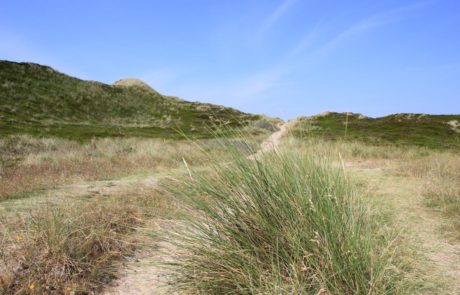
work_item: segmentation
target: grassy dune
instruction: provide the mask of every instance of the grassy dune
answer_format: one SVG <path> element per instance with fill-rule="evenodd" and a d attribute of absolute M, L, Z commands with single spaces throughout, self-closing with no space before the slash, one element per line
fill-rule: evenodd
<path fill-rule="evenodd" d="M 187 294 L 441 294 L 456 294 L 456 242 L 446 243 L 446 237 L 460 237 L 460 129 L 460 116 L 399 114 L 378 118 L 368 118 L 357 114 L 329 113 L 301 119 L 290 124 L 290 133 L 274 151 L 268 151 L 257 157 L 248 157 L 259 149 L 261 141 L 274 131 L 279 121 L 219 106 L 190 102 L 162 95 L 139 81 L 124 81 L 111 85 L 76 79 L 39 64 L 1 62 L 0 67 L 0 241 L 0 294 L 98 294 L 119 275 L 120 264 L 141 248 L 166 254 L 174 290 Z M 172 247 L 163 253 L 157 248 L 160 231 Z"/>
<path fill-rule="evenodd" d="M 179 130 L 191 136 L 200 137 L 212 137 L 209 131 L 218 127 L 235 128 L 245 126 L 261 118 L 257 115 L 247 114 L 231 108 L 209 104 L 185 101 L 175 97 L 161 95 L 146 85 L 126 84 L 109 85 L 92 81 L 84 81 L 61 73 L 49 67 L 31 63 L 18 63 L 0 60 L 0 135 L 7 135 L 25 133 L 37 136 L 54 136 L 71 139 L 86 140 L 96 137 L 133 137 L 180 138 Z"/>
<path fill-rule="evenodd" d="M 378 118 L 372 118 L 352 113 L 335 113 L 331 112 L 309 117 L 304 117 L 300 118 L 293 130 L 294 135 L 299 138 L 307 138 L 312 137 L 329 140 L 336 140 L 357 141 L 373 145 L 397 146 L 412 146 L 427 147 L 437 149 L 460 149 L 460 130 L 457 126 L 457 122 L 460 122 L 460 115 L 439 115 L 417 114 L 396 114 Z"/>

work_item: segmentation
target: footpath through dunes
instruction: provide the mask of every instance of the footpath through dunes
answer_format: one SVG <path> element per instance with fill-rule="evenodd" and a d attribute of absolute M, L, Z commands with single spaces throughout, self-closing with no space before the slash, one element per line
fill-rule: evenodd
<path fill-rule="evenodd" d="M 365 179 L 370 191 L 384 204 L 394 210 L 397 225 L 401 230 L 403 236 L 407 241 L 409 247 L 417 253 L 417 261 L 410 261 L 418 278 L 424 280 L 424 286 L 415 294 L 445 294 L 456 295 L 460 294 L 460 241 L 451 239 L 442 229 L 448 226 L 449 221 L 444 218 L 440 212 L 426 207 L 423 193 L 424 185 L 423 180 L 418 178 L 398 175 L 392 172 L 390 167 L 384 168 L 382 163 L 367 165 L 355 162 L 347 162 L 345 167 L 360 178 Z"/>
<path fill-rule="evenodd" d="M 152 249 L 146 249 L 139 251 L 135 257 L 126 263 L 121 271 L 121 277 L 105 290 L 105 295 L 147 295 L 156 294 L 160 295 L 173 294 L 174 292 L 169 284 L 168 273 L 165 269 L 160 266 L 163 263 L 172 260 L 175 251 L 170 243 L 160 242 Z M 281 143 L 281 139 L 289 132 L 288 123 L 279 124 L 279 130 L 273 133 L 265 140 L 261 143 L 259 151 L 255 154 L 248 157 L 255 159 L 265 152 L 273 150 Z M 157 220 L 147 226 L 147 230 L 159 229 L 160 230 L 179 226 L 177 221 L 166 221 L 162 222 Z"/>
<path fill-rule="evenodd" d="M 452 240 L 441 230 L 450 222 L 444 219 L 441 213 L 425 206 L 423 194 L 423 179 L 396 174 L 392 163 L 388 165 L 380 161 L 369 160 L 369 164 L 356 161 L 347 161 L 344 166 L 346 170 L 363 180 L 375 197 L 392 208 L 397 220 L 397 226 L 401 227 L 404 238 L 409 243 L 409 247 L 417 252 L 417 259 L 411 262 L 415 269 L 416 279 L 424 278 L 425 285 L 412 294 L 441 294 L 456 295 L 460 294 L 460 244 L 458 240 Z M 146 240 L 142 238 L 154 233 L 164 232 L 181 226 L 179 218 L 151 218 L 134 234 L 139 236 L 139 240 L 145 242 L 133 257 L 129 257 L 119 268 L 119 278 L 106 287 L 102 294 L 110 295 L 153 294 L 173 294 L 168 273 L 160 264 L 173 260 L 176 251 L 171 244 L 154 239 Z M 56 203 L 65 202 L 70 198 L 81 199 L 96 197 L 129 196 L 140 191 L 149 194 L 159 187 L 158 183 L 161 179 L 181 173 L 178 169 L 156 174 L 126 177 L 114 180 L 88 182 L 63 186 L 38 193 L 23 199 L 4 200 L 0 209 L 5 215 L 10 214 L 4 208 L 8 207 L 10 212 L 15 212 L 11 208 L 29 207 L 35 204 L 46 202 Z M 271 134 L 260 146 L 260 151 L 249 157 L 256 159 L 263 153 L 275 149 L 283 142 L 283 138 L 290 132 L 295 121 L 290 121 L 279 126 L 279 130 Z"/>
<path fill-rule="evenodd" d="M 364 165 L 357 161 L 346 162 L 345 169 L 354 175 L 364 180 L 374 196 L 394 210 L 397 225 L 401 231 L 410 248 L 415 250 L 417 259 L 411 263 L 414 268 L 414 280 L 424 280 L 423 284 L 413 294 L 442 294 L 455 295 L 460 294 L 460 242 L 450 239 L 443 233 L 442 228 L 449 222 L 443 218 L 441 213 L 426 207 L 424 203 L 423 190 L 423 180 L 412 177 L 398 175 L 385 163 L 377 161 L 371 165 Z M 149 251 L 140 251 L 136 257 L 128 262 L 122 269 L 120 278 L 107 288 L 104 294 L 108 295 L 149 294 L 174 294 L 169 282 L 168 273 L 159 265 L 163 262 L 173 259 L 175 249 L 168 243 L 159 242 L 155 248 Z M 273 150 L 282 143 L 282 138 L 288 134 L 295 121 L 291 121 L 280 126 L 278 131 L 274 133 L 262 143 L 259 151 L 249 158 L 257 159 L 263 153 Z M 157 221 L 150 225 L 148 230 L 173 228 L 179 225 L 177 221 Z"/>

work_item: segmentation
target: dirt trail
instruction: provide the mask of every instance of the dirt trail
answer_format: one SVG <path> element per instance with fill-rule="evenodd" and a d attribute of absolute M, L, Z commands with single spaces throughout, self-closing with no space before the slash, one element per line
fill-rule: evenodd
<path fill-rule="evenodd" d="M 248 159 L 257 159 L 262 156 L 262 154 L 272 150 L 276 148 L 280 144 L 281 140 L 284 136 L 286 136 L 293 121 L 288 121 L 288 122 L 278 125 L 279 130 L 273 133 L 265 140 L 261 143 L 260 148 L 255 154 L 249 156 Z"/>
<path fill-rule="evenodd" d="M 278 126 L 279 130 L 275 132 L 261 144 L 261 147 L 258 153 L 262 152 L 266 152 L 271 150 L 275 148 L 279 145 L 281 140 L 287 133 L 289 129 L 289 124 L 291 124 L 291 122 L 287 122 L 289 123 L 284 123 Z"/>
<path fill-rule="evenodd" d="M 394 209 L 398 224 L 404 231 L 409 243 L 414 247 L 421 258 L 412 265 L 423 275 L 427 276 L 425 281 L 427 290 L 416 294 L 447 294 L 456 295 L 460 294 L 460 243 L 456 241 L 450 241 L 446 234 L 442 230 L 448 221 L 443 220 L 442 214 L 424 206 L 423 189 L 423 183 L 421 179 L 401 176 L 393 176 L 380 167 L 372 169 L 353 166 L 349 168 L 367 178 L 373 192 Z M 441 287 L 442 293 L 433 292 L 429 290 L 430 287 L 435 289 Z"/>
<path fill-rule="evenodd" d="M 174 294 L 168 284 L 168 276 L 164 269 L 158 266 L 162 263 L 167 262 L 168 257 L 164 255 L 165 249 L 168 249 L 172 246 L 160 242 L 155 248 L 149 251 L 139 251 L 135 257 L 126 263 L 121 271 L 119 279 L 106 289 L 104 294 L 109 295 L 130 295 L 134 294 L 139 295 L 149 295 L 153 294 L 158 295 Z M 154 225 L 148 227 L 150 231 L 156 228 L 161 231 L 160 227 Z"/>

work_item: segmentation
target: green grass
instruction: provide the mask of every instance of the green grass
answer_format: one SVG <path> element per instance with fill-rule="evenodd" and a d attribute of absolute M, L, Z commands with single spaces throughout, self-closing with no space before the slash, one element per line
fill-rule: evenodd
<path fill-rule="evenodd" d="M 448 123 L 455 120 L 460 122 L 460 115 L 436 115 L 414 114 L 398 114 L 377 118 L 364 117 L 357 114 L 350 114 L 347 119 L 346 113 L 329 113 L 325 115 L 301 118 L 294 128 L 293 134 L 297 137 L 318 137 L 328 140 L 337 140 L 356 141 L 376 145 L 384 145 L 415 146 L 439 149 L 460 149 L 460 133 L 452 128 Z"/>
<path fill-rule="evenodd" d="M 24 133 L 39 136 L 56 136 L 65 138 L 83 140 L 94 137 L 122 137 L 129 136 L 171 138 L 177 138 L 180 131 L 194 137 L 212 137 L 210 129 L 216 130 L 220 127 L 235 128 L 246 126 L 262 117 L 257 115 L 247 114 L 231 108 L 215 105 L 181 100 L 175 97 L 165 96 L 147 87 L 130 86 L 128 87 L 109 85 L 97 82 L 80 80 L 58 72 L 49 67 L 28 63 L 20 63 L 0 61 L 0 135 Z"/>
<path fill-rule="evenodd" d="M 174 193 L 185 197 L 195 211 L 189 225 L 185 225 L 174 237 L 178 255 L 170 266 L 174 274 L 173 286 L 188 294 L 317 294 L 321 289 L 330 294 L 402 294 L 403 289 L 399 275 L 400 269 L 394 254 L 392 231 L 382 223 L 392 224 L 371 210 L 371 206 L 363 202 L 363 197 L 341 169 L 335 168 L 324 158 L 312 156 L 289 147 L 278 152 L 266 154 L 260 161 L 250 160 L 233 148 L 229 148 L 234 157 L 231 163 L 220 164 L 214 160 L 211 174 L 193 173 L 181 186 L 175 183 L 170 187 Z"/>

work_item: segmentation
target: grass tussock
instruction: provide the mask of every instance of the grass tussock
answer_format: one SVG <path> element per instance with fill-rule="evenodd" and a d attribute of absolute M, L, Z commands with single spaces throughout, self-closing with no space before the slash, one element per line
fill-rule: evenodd
<path fill-rule="evenodd" d="M 388 227 L 382 225 L 382 220 L 365 204 L 343 171 L 335 168 L 323 157 L 314 157 L 300 151 L 286 148 L 281 151 L 265 154 L 261 160 L 252 161 L 232 149 L 233 161 L 224 165 L 214 162 L 213 173 L 206 175 L 194 175 L 182 187 L 173 191 L 188 198 L 197 213 L 189 225 L 179 232 L 177 246 L 180 254 L 172 265 L 175 280 L 174 284 L 179 290 L 194 294 L 322 294 L 394 294 L 400 291 L 399 266 L 394 258 L 393 233 Z"/>
<path fill-rule="evenodd" d="M 70 294 L 87 294 L 96 291 L 116 277 L 118 267 L 117 262 L 132 254 L 142 241 L 140 236 L 134 234 L 135 228 L 141 226 L 147 218 L 167 217 L 173 210 L 168 196 L 157 194 L 153 196 L 148 195 L 116 196 L 105 199 L 86 199 L 57 204 L 47 203 L 15 218 L 10 217 L 1 219 L 2 234 L 0 236 L 1 245 L 0 258 L 0 294 Z"/>
<path fill-rule="evenodd" d="M 414 146 L 410 147 L 372 145 L 356 141 L 331 141 L 311 139 L 306 139 L 300 140 L 296 138 L 290 138 L 286 145 L 293 145 L 311 154 L 322 156 L 326 156 L 331 153 L 340 154 L 344 160 L 346 165 L 365 168 L 384 168 L 390 173 L 401 176 L 417 177 L 423 180 L 423 194 L 426 199 L 426 205 L 440 211 L 444 212 L 450 219 L 455 232 L 460 232 L 460 157 L 458 153 L 453 151 L 442 151 L 421 147 Z"/>

